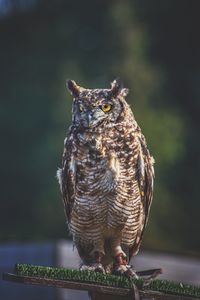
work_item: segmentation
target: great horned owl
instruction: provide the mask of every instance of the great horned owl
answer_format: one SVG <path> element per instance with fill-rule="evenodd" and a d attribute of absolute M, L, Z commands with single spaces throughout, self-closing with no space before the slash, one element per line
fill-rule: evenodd
<path fill-rule="evenodd" d="M 150 154 L 144 137 L 125 98 L 128 93 L 128 89 L 123 88 L 118 80 L 112 81 L 110 89 L 86 89 L 77 85 L 74 81 L 68 80 L 67 85 L 73 97 L 72 114 L 72 122 L 67 137 L 64 142 L 64 150 L 62 162 L 62 169 L 58 169 L 58 176 L 68 223 L 73 239 L 83 263 L 82 268 L 102 272 L 109 269 L 114 273 L 130 276 L 134 274 L 132 268 L 128 265 L 130 258 L 138 252 L 147 221 L 152 200 L 154 170 L 153 165 L 154 161 Z"/>

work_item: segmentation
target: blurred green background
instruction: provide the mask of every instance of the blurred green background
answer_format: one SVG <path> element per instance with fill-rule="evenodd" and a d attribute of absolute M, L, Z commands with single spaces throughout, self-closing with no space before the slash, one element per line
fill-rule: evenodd
<path fill-rule="evenodd" d="M 200 92 L 199 1 L 179 0 L 158 1 L 132 0 L 116 1 L 98 0 L 73 1 L 65 0 L 0 0 L 0 78 L 1 162 L 0 241 L 46 240 L 50 239 L 67 238 L 67 231 L 61 198 L 55 175 L 57 169 L 60 165 L 64 138 L 70 122 L 71 108 L 71 97 L 66 90 L 65 83 L 67 78 L 73 79 L 85 87 L 109 87 L 110 82 L 116 77 L 122 78 L 124 85 L 130 89 L 128 100 L 148 142 L 149 148 L 156 161 L 155 195 L 147 230 L 144 237 L 143 248 L 163 251 L 192 254 L 198 254 L 200 249 L 199 219 L 200 211 L 199 186 L 200 172 L 200 140 L 199 136 L 200 126 Z"/>

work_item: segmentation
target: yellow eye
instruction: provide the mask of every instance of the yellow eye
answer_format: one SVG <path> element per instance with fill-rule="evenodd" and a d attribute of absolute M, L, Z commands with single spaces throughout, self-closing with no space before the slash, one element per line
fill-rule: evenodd
<path fill-rule="evenodd" d="M 82 104 L 79 104 L 79 111 L 82 112 L 83 112 L 84 108 Z"/>
<path fill-rule="evenodd" d="M 110 111 L 112 106 L 110 105 L 112 104 L 105 103 L 107 104 L 103 104 L 101 107 L 101 108 L 103 111 L 104 112 L 109 112 Z"/>

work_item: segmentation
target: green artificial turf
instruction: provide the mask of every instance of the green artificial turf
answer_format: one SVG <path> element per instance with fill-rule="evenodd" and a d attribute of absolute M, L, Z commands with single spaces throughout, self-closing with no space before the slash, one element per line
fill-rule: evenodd
<path fill-rule="evenodd" d="M 52 267 L 38 266 L 27 264 L 16 264 L 15 269 L 15 274 L 23 276 L 31 276 L 43 278 L 56 279 L 63 280 L 78 281 L 88 283 L 95 283 L 103 285 L 110 286 L 125 288 L 132 288 L 134 283 L 139 289 L 146 291 L 145 290 L 157 291 L 169 294 L 181 295 L 195 297 L 200 297 L 200 286 L 194 286 L 187 284 L 178 283 L 170 281 L 157 279 L 153 280 L 147 285 L 143 285 L 144 281 L 145 280 L 141 278 L 137 279 L 129 279 L 125 277 L 121 276 L 117 276 L 109 274 L 98 273 L 90 271 L 82 271 L 73 269 L 57 268 Z"/>

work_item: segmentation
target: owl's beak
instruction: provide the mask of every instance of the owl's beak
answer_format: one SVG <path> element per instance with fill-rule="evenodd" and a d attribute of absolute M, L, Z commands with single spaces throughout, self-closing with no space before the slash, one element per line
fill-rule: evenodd
<path fill-rule="evenodd" d="M 98 122 L 102 120 L 103 115 L 102 110 L 101 112 L 98 108 L 95 112 L 89 111 L 85 112 L 85 117 L 84 115 L 85 119 L 84 117 L 85 121 L 86 124 L 87 122 L 87 127 L 90 128 L 91 128 L 97 125 Z"/>

